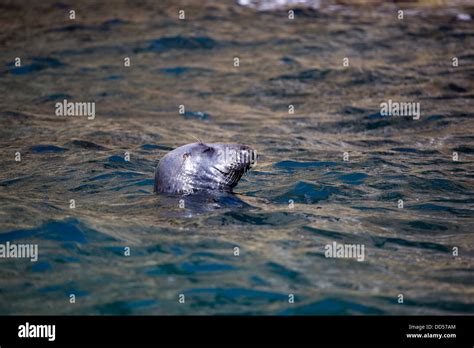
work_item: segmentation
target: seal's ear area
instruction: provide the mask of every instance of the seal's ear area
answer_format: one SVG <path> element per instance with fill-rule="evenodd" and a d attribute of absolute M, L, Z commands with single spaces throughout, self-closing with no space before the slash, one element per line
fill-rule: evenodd
<path fill-rule="evenodd" d="M 185 153 L 184 153 L 182 157 L 183 157 L 184 161 L 185 160 L 189 157 L 192 155 L 191 154 L 187 152 Z"/>

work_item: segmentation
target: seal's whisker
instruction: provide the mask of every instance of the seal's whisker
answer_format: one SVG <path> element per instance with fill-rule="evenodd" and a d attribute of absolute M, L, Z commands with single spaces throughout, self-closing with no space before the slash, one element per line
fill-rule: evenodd
<path fill-rule="evenodd" d="M 193 135 L 191 135 L 193 138 L 197 140 L 199 144 L 203 144 L 202 140 L 198 137 Z"/>

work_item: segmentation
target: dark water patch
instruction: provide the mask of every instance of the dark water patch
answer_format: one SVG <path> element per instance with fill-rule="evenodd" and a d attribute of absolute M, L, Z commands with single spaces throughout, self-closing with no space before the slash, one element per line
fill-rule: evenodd
<path fill-rule="evenodd" d="M 387 248 L 387 246 L 391 244 L 401 247 L 410 247 L 422 249 L 425 249 L 448 253 L 450 251 L 450 247 L 443 245 L 435 243 L 430 242 L 414 241 L 410 241 L 402 238 L 382 237 L 372 236 L 371 238 L 375 246 L 379 248 Z"/>
<path fill-rule="evenodd" d="M 447 116 L 439 115 L 429 115 L 425 116 L 420 116 L 422 117 L 421 122 L 425 123 L 429 123 L 435 121 L 440 121 L 447 118 L 445 117 Z"/>
<path fill-rule="evenodd" d="M 198 271 L 199 265 L 194 268 L 188 264 L 185 264 L 185 267 L 183 267 L 183 264 L 179 265 L 170 263 L 165 263 L 167 264 L 163 264 L 156 266 L 150 268 L 152 269 L 145 270 L 146 274 L 154 276 L 164 276 L 173 275 L 177 276 L 182 275 L 188 275 L 192 274 L 196 271 Z M 204 271 L 206 268 L 206 264 L 203 267 Z M 210 266 L 211 271 L 213 266 Z M 217 271 L 219 268 L 217 266 Z"/>
<path fill-rule="evenodd" d="M 412 119 L 407 117 L 383 117 L 383 119 L 370 119 L 366 118 L 355 120 L 347 120 L 335 122 L 329 122 L 323 123 L 314 128 L 315 131 L 339 134 L 353 132 L 377 131 L 380 132 L 391 127 L 397 129 L 412 128 L 418 124 L 414 123 Z"/>
<path fill-rule="evenodd" d="M 123 156 L 114 155 L 109 157 L 108 156 L 108 161 L 112 163 L 119 163 L 121 164 L 128 163 Z"/>
<path fill-rule="evenodd" d="M 308 162 L 307 162 L 288 160 L 284 160 L 286 161 L 281 161 L 274 164 L 275 168 L 295 169 L 306 168 L 319 168 L 330 167 L 335 166 L 340 164 L 336 162 L 312 161 Z"/>
<path fill-rule="evenodd" d="M 207 50 L 215 48 L 220 44 L 213 39 L 203 36 L 199 37 L 175 36 L 173 37 L 164 37 L 154 40 L 150 41 L 149 44 L 143 51 L 147 51 L 159 53 L 164 52 L 171 50 L 197 50 L 202 49 Z"/>
<path fill-rule="evenodd" d="M 67 4 L 62 2 L 56 2 L 51 5 L 52 8 L 63 9 L 69 9 L 70 7 L 71 6 Z"/>
<path fill-rule="evenodd" d="M 409 180 L 409 187 L 416 191 L 440 192 L 444 192 L 464 194 L 467 190 L 467 188 L 460 184 L 447 179 L 431 178 L 427 180 L 423 177 L 416 177 L 412 176 Z"/>
<path fill-rule="evenodd" d="M 3 242 L 34 237 L 34 238 L 50 240 L 54 240 L 62 242 L 74 242 L 83 244 L 93 241 L 114 241 L 115 239 L 109 236 L 103 234 L 93 229 L 88 227 L 81 222 L 74 218 L 70 218 L 60 221 L 49 221 L 44 223 L 37 228 L 23 229 L 7 232 L 0 233 L 0 241 Z"/>
<path fill-rule="evenodd" d="M 424 92 L 419 89 L 413 89 L 415 90 L 410 90 L 402 93 L 400 94 L 401 96 L 412 97 L 421 98 L 424 94 Z"/>
<path fill-rule="evenodd" d="M 407 83 L 416 79 L 412 75 L 399 76 L 399 74 L 395 74 L 389 75 L 379 70 L 367 70 L 363 71 L 357 70 L 355 71 L 351 70 L 346 73 L 350 76 L 349 81 L 344 84 L 345 86 L 349 87 L 369 84 L 374 85 L 382 85 L 388 83 L 394 83 L 394 80 Z M 342 74 L 345 70 L 344 70 L 338 74 Z"/>
<path fill-rule="evenodd" d="M 61 284 L 53 285 L 52 285 L 44 287 L 38 289 L 39 292 L 43 294 L 53 294 L 58 295 L 58 296 L 63 294 L 69 297 L 70 294 L 74 294 L 77 297 L 84 297 L 89 295 L 89 291 L 80 290 L 77 283 L 73 281 L 69 281 Z"/>
<path fill-rule="evenodd" d="M 217 298 L 217 303 L 221 303 L 227 300 L 235 303 L 251 299 L 259 301 L 268 302 L 273 302 L 287 300 L 289 295 L 273 292 L 261 291 L 257 290 L 242 288 L 196 288 L 194 289 L 185 290 L 184 293 L 187 296 L 191 296 L 193 297 L 199 295 L 209 295 Z"/>
<path fill-rule="evenodd" d="M 114 171 L 114 172 L 103 174 L 98 175 L 88 179 L 88 181 L 105 180 L 109 180 L 114 178 L 131 179 L 145 175 L 146 174 L 129 171 L 125 172 L 121 171 Z"/>
<path fill-rule="evenodd" d="M 198 251 L 200 252 L 193 252 L 190 257 L 193 259 L 197 259 L 199 260 L 203 258 L 215 260 L 229 260 L 234 256 L 219 254 L 212 252 L 202 251 Z M 240 245 L 234 245 L 234 247 L 238 247 Z"/>
<path fill-rule="evenodd" d="M 367 111 L 366 109 L 350 106 L 346 106 L 340 110 L 339 113 L 349 115 L 361 115 L 367 113 Z"/>
<path fill-rule="evenodd" d="M 185 271 L 192 274 L 200 273 L 205 272 L 215 272 L 235 270 L 238 268 L 231 265 L 216 263 L 212 263 L 190 262 L 186 262 L 181 264 L 181 268 Z"/>
<path fill-rule="evenodd" d="M 70 25 L 63 26 L 50 30 L 50 32 L 72 32 L 86 30 L 94 30 L 94 27 L 92 26 L 88 26 L 81 24 L 68 24 Z"/>
<path fill-rule="evenodd" d="M 160 244 L 156 244 L 152 246 L 151 246 L 146 249 L 146 252 L 150 254 L 158 253 L 163 254 L 168 254 L 171 252 L 167 249 L 169 248 L 165 245 Z"/>
<path fill-rule="evenodd" d="M 30 270 L 33 272 L 44 272 L 49 271 L 53 268 L 51 264 L 49 262 L 45 261 L 40 261 L 42 262 L 37 262 L 30 267 Z"/>
<path fill-rule="evenodd" d="M 38 100 L 42 103 L 58 101 L 62 101 L 65 99 L 69 100 L 73 98 L 72 96 L 68 94 L 58 93 L 57 94 L 53 94 L 42 97 Z"/>
<path fill-rule="evenodd" d="M 401 192 L 397 191 L 396 190 L 400 188 L 400 185 L 396 184 L 384 183 L 380 183 L 376 184 L 372 184 L 368 186 L 375 188 L 376 188 L 382 191 L 384 191 L 377 197 L 377 201 L 390 201 L 395 202 L 399 200 L 400 199 L 405 199 L 405 195 Z"/>
<path fill-rule="evenodd" d="M 331 49 L 332 45 L 330 44 L 325 46 L 312 44 L 310 45 L 307 44 L 303 46 L 292 52 L 294 54 L 299 55 L 303 55 L 322 54 L 326 53 Z"/>
<path fill-rule="evenodd" d="M 357 240 L 357 237 L 353 235 L 346 233 L 334 231 L 326 230 L 309 226 L 303 226 L 302 229 L 311 233 L 317 236 L 321 236 L 321 237 L 334 240 L 334 239 L 339 240 L 349 241 L 353 241 Z"/>
<path fill-rule="evenodd" d="M 86 47 L 66 49 L 51 52 L 59 56 L 66 56 L 74 57 L 83 55 L 85 56 L 89 56 L 101 54 L 105 55 L 122 54 L 131 54 L 130 50 L 127 46 L 111 45 L 104 45 L 102 46 Z M 85 74 L 90 73 L 97 73 L 97 69 L 88 67 L 80 67 L 79 70 L 80 72 Z"/>
<path fill-rule="evenodd" d="M 265 265 L 269 270 L 269 271 L 279 276 L 288 281 L 301 283 L 306 284 L 310 283 L 309 282 L 306 277 L 299 272 L 288 268 L 282 265 L 278 264 L 274 262 L 269 262 Z"/>
<path fill-rule="evenodd" d="M 68 32 L 87 31 L 108 31 L 122 24 L 126 24 L 127 21 L 120 19 L 109 19 L 97 25 L 70 24 L 52 29 L 47 32 L 65 32 L 70 33 Z"/>
<path fill-rule="evenodd" d="M 461 95 L 447 95 L 431 96 L 427 96 L 422 99 L 442 100 L 464 99 L 474 99 L 474 93 L 473 95 L 469 94 L 470 95 L 465 94 Z"/>
<path fill-rule="evenodd" d="M 173 148 L 169 146 L 165 145 L 149 144 L 144 144 L 140 146 L 141 149 L 146 150 L 154 150 L 158 149 L 162 150 L 169 151 L 173 150 Z"/>
<path fill-rule="evenodd" d="M 117 27 L 118 26 L 129 23 L 128 22 L 128 21 L 118 18 L 112 18 L 114 19 L 109 19 L 101 23 L 98 27 L 99 30 L 104 31 L 108 31 Z"/>
<path fill-rule="evenodd" d="M 311 252 L 306 252 L 303 254 L 309 257 L 314 257 L 318 259 L 325 260 L 329 259 L 327 258 L 326 257 L 324 251 L 319 252 L 309 251 Z"/>
<path fill-rule="evenodd" d="M 446 198 L 445 198 L 435 198 L 437 199 L 432 199 L 432 202 L 438 202 L 453 203 L 466 205 L 467 204 L 474 204 L 474 199 L 467 198 L 465 199 Z"/>
<path fill-rule="evenodd" d="M 124 301 L 115 301 L 100 305 L 94 306 L 94 311 L 96 311 L 100 314 L 105 315 L 132 315 L 137 309 L 144 308 L 148 308 L 156 306 L 159 303 L 155 300 L 151 299 L 146 300 Z"/>
<path fill-rule="evenodd" d="M 47 293 L 56 292 L 60 292 L 63 288 L 63 286 L 61 285 L 52 285 L 54 286 L 49 286 L 41 288 L 38 289 L 39 292 L 47 294 Z"/>
<path fill-rule="evenodd" d="M 181 75 L 190 71 L 190 68 L 184 67 L 175 67 L 173 68 L 164 68 L 160 69 L 160 72 L 173 75 Z"/>
<path fill-rule="evenodd" d="M 104 78 L 104 80 L 109 81 L 118 81 L 123 79 L 123 76 L 121 75 L 109 75 Z"/>
<path fill-rule="evenodd" d="M 57 153 L 67 151 L 68 149 L 61 147 L 60 147 L 53 145 L 37 145 L 30 148 L 30 150 L 34 153 Z"/>
<path fill-rule="evenodd" d="M 19 121 L 23 121 L 27 120 L 33 116 L 21 112 L 6 110 L 8 111 L 4 111 L 0 112 L 0 118 L 3 118 L 8 119 L 9 122 Z"/>
<path fill-rule="evenodd" d="M 365 129 L 370 130 L 372 130 L 385 127 L 391 125 L 391 122 L 387 121 L 383 120 L 385 121 L 377 121 L 368 123 L 365 125 Z M 342 125 L 344 124 L 339 124 Z M 347 128 L 347 123 L 346 126 Z"/>
<path fill-rule="evenodd" d="M 19 67 L 15 67 L 14 63 L 6 64 L 10 67 L 9 72 L 15 75 L 24 75 L 40 71 L 51 68 L 57 68 L 65 65 L 55 58 L 47 57 L 34 57 L 31 64 L 27 65 L 23 65 Z"/>
<path fill-rule="evenodd" d="M 459 217 L 473 217 L 474 215 L 474 210 L 463 209 L 459 208 L 455 208 L 442 205 L 432 204 L 428 203 L 426 204 L 421 204 L 410 206 L 410 209 L 416 210 L 436 212 L 443 212 L 452 214 Z"/>
<path fill-rule="evenodd" d="M 454 148 L 453 147 L 453 152 L 454 151 L 462 153 L 470 154 L 474 154 L 474 147 L 472 146 L 459 146 Z"/>
<path fill-rule="evenodd" d="M 463 54 L 459 56 L 459 60 L 460 59 L 468 61 L 474 61 L 474 54 L 470 53 L 465 53 L 467 54 Z"/>
<path fill-rule="evenodd" d="M 371 120 L 374 119 L 378 119 L 386 117 L 384 116 L 379 112 L 375 112 L 377 113 L 373 113 L 366 116 L 365 119 Z"/>
<path fill-rule="evenodd" d="M 102 187 L 102 186 L 94 184 L 82 184 L 80 185 L 70 189 L 69 191 L 74 192 L 80 192 L 82 191 L 87 192 L 91 194 L 100 192 L 100 190 Z"/>
<path fill-rule="evenodd" d="M 364 161 L 363 165 L 365 168 L 369 168 L 375 166 L 380 166 L 385 165 L 390 168 L 397 167 L 401 170 L 409 168 L 409 166 L 404 164 L 399 163 L 401 162 L 396 163 L 396 160 L 389 161 L 384 159 L 383 158 L 378 156 L 374 156 L 365 161 Z M 394 176 L 390 175 L 388 176 L 386 175 L 385 177 L 392 179 L 398 180 L 401 179 L 401 176 Z M 393 154 L 392 152 L 388 152 L 383 155 L 386 156 L 392 156 Z"/>
<path fill-rule="evenodd" d="M 185 113 L 181 115 L 185 118 L 191 119 L 195 119 L 205 121 L 209 120 L 212 117 L 208 114 L 203 112 L 187 111 L 185 111 Z"/>
<path fill-rule="evenodd" d="M 12 178 L 7 179 L 0 181 L 0 186 L 7 186 L 14 185 L 20 183 L 21 183 L 26 179 L 32 178 L 31 177 L 29 174 L 28 176 L 24 176 Z"/>
<path fill-rule="evenodd" d="M 204 21 L 213 21 L 211 22 L 218 21 L 226 21 L 226 18 L 222 16 L 212 15 L 206 15 L 202 17 L 203 22 Z"/>
<path fill-rule="evenodd" d="M 80 263 L 81 261 L 79 258 L 62 255 L 61 255 L 54 257 L 54 262 L 61 264 L 76 263 Z"/>
<path fill-rule="evenodd" d="M 275 202 L 287 204 L 290 199 L 297 203 L 301 203 L 312 204 L 329 199 L 330 195 L 338 194 L 341 192 L 338 188 L 326 185 L 318 185 L 311 183 L 303 181 L 299 181 L 294 185 L 287 189 L 284 194 L 280 195 L 274 199 Z"/>
<path fill-rule="evenodd" d="M 445 89 L 449 91 L 453 91 L 457 93 L 463 93 L 468 92 L 468 89 L 459 85 L 458 85 L 454 83 L 448 83 L 450 84 L 446 85 Z"/>
<path fill-rule="evenodd" d="M 286 309 L 278 313 L 281 315 L 352 315 L 356 314 L 375 315 L 381 315 L 386 313 L 382 310 L 374 307 L 368 306 L 354 302 L 337 299 L 328 298 L 320 301 L 293 308 Z"/>
<path fill-rule="evenodd" d="M 256 286 L 269 286 L 270 284 L 266 281 L 263 279 L 259 277 L 254 275 L 255 276 L 251 276 L 249 279 L 250 284 L 252 284 Z"/>
<path fill-rule="evenodd" d="M 285 74 L 277 77 L 271 78 L 270 77 L 269 81 L 282 80 L 290 80 L 305 81 L 324 80 L 328 75 L 331 71 L 330 69 L 310 69 L 312 70 L 307 70 L 294 74 Z"/>
<path fill-rule="evenodd" d="M 170 251 L 173 255 L 180 256 L 185 254 L 184 248 L 182 246 L 176 245 L 173 245 L 169 246 L 169 248 Z"/>
<path fill-rule="evenodd" d="M 107 148 L 95 143 L 90 141 L 74 139 L 66 145 L 75 147 L 89 150 L 102 151 L 108 150 Z"/>
<path fill-rule="evenodd" d="M 407 223 L 406 224 L 411 227 L 417 229 L 431 231 L 447 231 L 448 229 L 449 228 L 443 225 L 417 220 L 419 221 L 411 221 Z"/>
<path fill-rule="evenodd" d="M 279 87 L 277 88 L 269 88 L 264 91 L 263 90 L 264 96 L 277 99 L 282 98 L 301 98 L 308 97 L 312 94 L 303 92 L 299 90 L 291 89 L 284 87 Z M 244 92 L 237 95 L 239 97 L 254 97 L 255 93 L 251 92 Z M 260 94 L 260 92 L 256 93 Z M 277 109 L 280 110 L 282 109 Z"/>
<path fill-rule="evenodd" d="M 154 179 L 144 179 L 146 180 L 141 180 L 134 183 L 133 185 L 136 186 L 148 186 L 153 187 L 154 183 Z"/>
<path fill-rule="evenodd" d="M 155 244 L 155 245 L 147 247 L 145 250 L 146 253 L 152 254 L 156 253 L 163 254 L 170 254 L 176 256 L 180 256 L 185 255 L 186 252 L 184 247 L 179 245 L 173 244 L 175 245 L 163 244 Z M 162 266 L 168 267 L 167 264 L 163 264 L 158 266 L 159 269 Z"/>
<path fill-rule="evenodd" d="M 395 55 L 390 55 L 383 58 L 386 63 L 390 63 L 395 65 L 404 64 L 408 63 L 413 61 L 413 57 L 409 56 Z M 392 48 L 392 45 L 385 43 L 380 43 L 379 47 L 377 48 L 379 51 L 380 47 Z M 373 45 L 371 48 L 373 49 Z"/>
<path fill-rule="evenodd" d="M 341 175 L 337 178 L 345 183 L 352 185 L 359 185 L 363 184 L 364 180 L 369 177 L 367 174 L 363 173 L 356 173 L 358 172 L 347 174 Z"/>
<path fill-rule="evenodd" d="M 211 73 L 214 71 L 210 69 L 199 68 L 193 67 L 177 66 L 175 67 L 163 68 L 159 69 L 160 72 L 166 74 L 170 75 L 179 76 L 187 74 L 198 74 Z"/>
<path fill-rule="evenodd" d="M 294 8 L 293 10 L 295 17 L 295 18 L 298 17 L 315 18 L 328 16 L 323 13 L 319 12 L 317 9 L 305 7 L 303 8 Z M 281 12 L 282 16 L 286 17 L 288 16 L 288 12 Z"/>
<path fill-rule="evenodd" d="M 285 56 L 280 59 L 280 60 L 283 64 L 292 65 L 299 65 L 299 63 L 294 59 L 291 57 Z"/>

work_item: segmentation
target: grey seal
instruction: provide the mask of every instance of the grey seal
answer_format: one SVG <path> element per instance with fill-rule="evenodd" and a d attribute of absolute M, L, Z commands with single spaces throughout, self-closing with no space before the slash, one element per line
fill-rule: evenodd
<path fill-rule="evenodd" d="M 230 193 L 244 174 L 252 167 L 256 164 L 257 152 L 248 146 L 239 144 L 209 143 L 211 144 L 199 143 L 193 143 L 178 147 L 165 155 L 159 162 L 155 172 L 154 191 L 159 193 L 176 194 L 189 194 L 208 191 L 215 192 L 223 191 Z"/>

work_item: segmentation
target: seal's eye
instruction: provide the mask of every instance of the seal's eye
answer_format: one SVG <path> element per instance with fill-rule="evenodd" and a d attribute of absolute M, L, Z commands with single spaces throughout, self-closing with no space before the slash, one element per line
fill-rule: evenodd
<path fill-rule="evenodd" d="M 203 153 L 211 152 L 213 149 L 211 147 L 207 147 L 207 148 L 203 150 Z"/>

